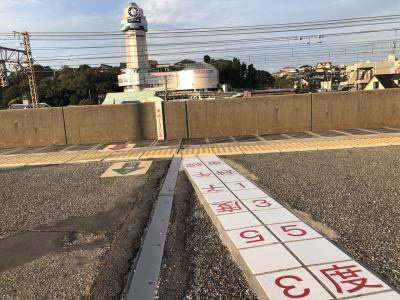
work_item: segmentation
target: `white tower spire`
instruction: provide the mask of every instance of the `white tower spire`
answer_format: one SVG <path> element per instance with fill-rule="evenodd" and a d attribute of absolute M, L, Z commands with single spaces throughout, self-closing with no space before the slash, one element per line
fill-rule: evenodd
<path fill-rule="evenodd" d="M 146 42 L 147 22 L 142 9 L 140 9 L 136 3 L 130 3 L 124 11 L 121 24 L 122 24 L 122 30 L 125 34 L 126 60 L 127 68 L 123 70 L 121 75 L 119 77 L 119 85 L 124 87 L 125 91 L 129 92 L 136 91 L 141 91 L 147 87 L 147 79 L 149 75 L 149 66 L 147 44 Z"/>

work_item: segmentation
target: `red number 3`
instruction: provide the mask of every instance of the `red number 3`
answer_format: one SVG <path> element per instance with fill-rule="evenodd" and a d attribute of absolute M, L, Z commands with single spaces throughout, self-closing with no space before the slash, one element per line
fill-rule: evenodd
<path fill-rule="evenodd" d="M 310 293 L 310 289 L 308 288 L 304 289 L 302 294 L 291 294 L 291 292 L 289 292 L 297 287 L 294 285 L 284 285 L 282 282 L 283 280 L 288 279 L 292 279 L 297 281 L 298 282 L 304 281 L 302 279 L 296 276 L 288 275 L 286 276 L 282 276 L 278 278 L 275 280 L 275 284 L 279 287 L 284 289 L 283 292 L 286 297 L 296 299 L 307 297 Z"/>

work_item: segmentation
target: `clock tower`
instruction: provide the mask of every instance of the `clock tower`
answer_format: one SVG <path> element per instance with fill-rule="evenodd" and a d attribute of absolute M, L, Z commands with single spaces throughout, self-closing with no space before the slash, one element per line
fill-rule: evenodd
<path fill-rule="evenodd" d="M 122 73 L 119 77 L 119 85 L 123 87 L 126 92 L 140 91 L 146 88 L 149 74 L 149 66 L 147 44 L 146 42 L 147 22 L 142 9 L 140 9 L 136 3 L 130 3 L 124 11 L 121 24 L 122 24 L 122 30 L 125 35 L 126 69 L 122 70 Z"/>

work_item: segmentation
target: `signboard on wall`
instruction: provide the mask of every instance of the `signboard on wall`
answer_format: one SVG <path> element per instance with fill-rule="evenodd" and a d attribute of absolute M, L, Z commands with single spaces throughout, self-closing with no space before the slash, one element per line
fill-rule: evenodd
<path fill-rule="evenodd" d="M 164 132 L 163 115 L 162 108 L 162 104 L 160 100 L 154 101 L 155 105 L 156 122 L 157 126 L 157 139 L 159 140 L 163 140 L 165 139 Z"/>

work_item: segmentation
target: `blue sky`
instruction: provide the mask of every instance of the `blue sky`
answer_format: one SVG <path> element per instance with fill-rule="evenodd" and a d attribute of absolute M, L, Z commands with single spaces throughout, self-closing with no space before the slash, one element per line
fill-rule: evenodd
<path fill-rule="evenodd" d="M 189 0 L 138 0 L 137 2 L 144 10 L 148 20 L 150 29 L 188 28 L 199 27 L 228 26 L 285 23 L 301 21 L 308 21 L 394 14 L 400 14 L 399 0 L 386 0 L 382 1 L 370 0 L 283 0 L 279 1 L 263 0 L 213 0 L 209 1 Z M 123 0 L 0 0 L 0 32 L 20 31 L 25 30 L 33 32 L 44 31 L 120 31 L 120 18 L 122 10 L 130 1 Z M 274 70 L 285 64 L 284 62 L 274 62 L 264 67 Z M 53 40 L 51 45 L 41 42 L 32 41 L 33 47 L 50 46 L 56 45 Z M 0 40 L 0 45 L 9 46 L 16 46 L 16 42 Z M 34 51 L 34 56 L 47 56 L 52 54 Z M 379 38 L 391 38 L 394 33 L 388 33 L 386 37 L 380 34 Z M 57 55 L 72 54 L 61 50 Z M 64 41 L 59 43 L 57 45 L 65 45 Z M 247 53 L 243 53 L 242 57 L 247 57 Z M 240 53 L 234 55 L 240 56 Z"/>

